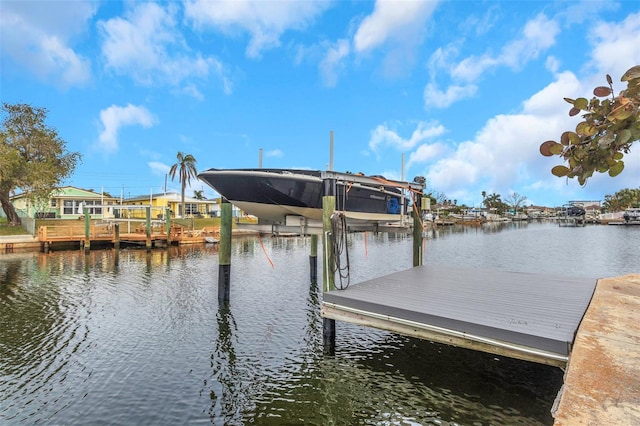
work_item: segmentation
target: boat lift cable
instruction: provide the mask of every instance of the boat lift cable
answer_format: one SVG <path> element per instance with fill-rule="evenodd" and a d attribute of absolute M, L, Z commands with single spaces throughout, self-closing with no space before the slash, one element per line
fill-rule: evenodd
<path fill-rule="evenodd" d="M 331 216 L 331 238 L 333 246 L 334 259 L 334 267 L 333 274 L 338 273 L 339 281 L 339 285 L 336 283 L 336 288 L 340 290 L 345 290 L 350 285 L 350 269 L 349 256 L 347 242 L 347 237 L 348 233 L 345 215 L 341 212 L 334 212 Z"/>

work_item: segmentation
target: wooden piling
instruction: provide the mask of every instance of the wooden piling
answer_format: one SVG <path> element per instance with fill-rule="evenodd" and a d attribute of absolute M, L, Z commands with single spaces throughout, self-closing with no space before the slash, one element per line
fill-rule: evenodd
<path fill-rule="evenodd" d="M 419 194 L 415 197 L 414 204 L 412 211 L 413 221 L 413 267 L 421 266 L 423 262 L 423 255 L 422 251 L 423 243 L 423 238 L 425 238 L 423 231 L 421 216 L 421 195 Z"/>
<path fill-rule="evenodd" d="M 169 207 L 166 207 L 165 212 L 166 231 L 167 237 L 167 246 L 168 248 L 171 244 L 171 216 Z"/>
<path fill-rule="evenodd" d="M 218 291 L 218 300 L 220 304 L 225 304 L 229 302 L 230 284 L 231 252 L 232 220 L 232 206 L 223 196 L 221 204 L 221 218 L 220 229 L 219 252 L 218 256 L 219 260 Z"/>
<path fill-rule="evenodd" d="M 146 248 L 147 250 L 151 249 L 152 245 L 151 234 L 151 208 L 152 207 L 148 206 L 145 208 L 146 212 L 146 227 L 145 225 L 146 233 Z"/>
<path fill-rule="evenodd" d="M 90 242 L 91 238 L 90 233 L 90 220 L 89 209 L 85 207 L 83 210 L 84 216 L 85 234 L 84 247 L 85 253 L 88 253 L 90 249 Z"/>
<path fill-rule="evenodd" d="M 324 196 L 323 199 L 323 291 L 330 291 L 335 289 L 335 276 L 334 272 L 335 268 L 335 261 L 333 249 L 333 245 L 331 243 L 332 236 L 331 217 L 335 210 L 335 196 Z"/>
<path fill-rule="evenodd" d="M 331 179 L 324 180 L 324 193 L 328 195 L 323 196 L 323 292 L 335 290 L 335 261 L 332 240 L 333 236 L 332 234 L 331 217 L 335 211 L 335 181 Z M 325 354 L 332 355 L 335 353 L 335 319 L 323 317 L 323 342 L 324 346 L 323 350 Z"/>
<path fill-rule="evenodd" d="M 317 282 L 317 258 L 318 240 L 318 236 L 314 234 L 315 235 L 311 235 L 311 240 L 310 263 L 310 280 L 313 284 Z"/>
<path fill-rule="evenodd" d="M 121 249 L 120 248 L 120 224 L 118 223 L 116 223 L 112 226 L 114 226 L 114 248 L 117 250 Z"/>

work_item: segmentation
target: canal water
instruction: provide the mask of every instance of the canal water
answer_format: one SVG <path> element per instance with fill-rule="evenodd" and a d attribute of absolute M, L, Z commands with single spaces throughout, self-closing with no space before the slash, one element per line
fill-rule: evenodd
<path fill-rule="evenodd" d="M 39 253 L 0 254 L 0 424 L 86 425 L 162 425 L 203 424 L 226 425 L 356 425 L 447 425 L 552 424 L 551 407 L 563 380 L 561 369 L 456 348 L 338 322 L 335 357 L 322 355 L 321 287 L 309 280 L 310 237 L 266 238 L 233 238 L 230 305 L 220 308 L 217 299 L 218 247 L 209 245 L 173 247 L 166 250 L 106 250 Z M 600 277 L 640 272 L 639 227 L 601 226 L 561 228 L 551 222 L 473 227 L 447 227 L 428 232 L 425 263 Z M 356 234 L 349 237 L 351 284 L 411 267 L 413 242 L 406 235 Z"/>

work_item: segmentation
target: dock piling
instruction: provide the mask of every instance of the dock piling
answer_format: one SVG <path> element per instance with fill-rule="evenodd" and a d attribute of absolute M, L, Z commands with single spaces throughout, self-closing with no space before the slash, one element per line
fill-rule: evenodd
<path fill-rule="evenodd" d="M 115 223 L 113 226 L 114 232 L 114 247 L 116 251 L 120 249 L 120 225 L 119 223 Z"/>
<path fill-rule="evenodd" d="M 318 236 L 314 234 L 315 235 L 311 235 L 311 241 L 310 264 L 310 281 L 313 283 L 317 283 L 317 258 L 318 240 Z"/>
<path fill-rule="evenodd" d="M 145 226 L 146 234 L 146 248 L 147 250 L 151 249 L 152 245 L 151 234 L 151 208 L 152 207 L 148 206 L 145 208 L 146 212 L 146 222 Z"/>
<path fill-rule="evenodd" d="M 220 229 L 219 252 L 218 299 L 220 304 L 225 304 L 229 302 L 230 284 L 231 252 L 232 218 L 232 206 L 223 196 L 221 204 L 221 220 Z"/>
<path fill-rule="evenodd" d="M 90 242 L 91 238 L 90 233 L 90 219 L 89 210 L 86 206 L 83 210 L 84 216 L 85 238 L 84 243 L 84 247 L 85 253 L 88 253 L 90 249 Z"/>
<path fill-rule="evenodd" d="M 423 240 L 426 236 L 424 235 L 421 217 L 421 194 L 419 194 L 415 197 L 414 204 L 412 211 L 413 221 L 413 267 L 421 266 L 423 262 L 423 254 L 422 250 L 423 244 L 422 245 Z"/>
<path fill-rule="evenodd" d="M 171 246 L 172 241 L 171 240 L 171 216 L 169 207 L 166 207 L 165 212 L 166 233 L 167 235 L 167 247 Z"/>
<path fill-rule="evenodd" d="M 333 249 L 333 244 L 329 241 L 333 237 L 331 234 L 331 217 L 334 213 L 336 204 L 335 195 L 335 179 L 328 179 L 324 181 L 324 193 L 328 195 L 323 196 L 323 292 L 327 292 L 335 289 L 335 261 Z M 332 356 L 335 352 L 335 319 L 323 317 L 323 333 L 324 353 Z"/>

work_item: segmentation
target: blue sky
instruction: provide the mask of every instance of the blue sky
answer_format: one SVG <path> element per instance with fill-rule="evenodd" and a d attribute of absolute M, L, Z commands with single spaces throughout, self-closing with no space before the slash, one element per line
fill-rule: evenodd
<path fill-rule="evenodd" d="M 618 79 L 629 68 L 640 63 L 640 3 L 636 1 L 243 1 L 192 0 L 152 2 L 130 1 L 0 1 L 1 102 L 24 103 L 49 109 L 47 124 L 57 129 L 70 150 L 82 153 L 82 162 L 66 184 L 130 196 L 164 191 L 167 171 L 180 151 L 196 156 L 198 169 L 258 167 L 260 148 L 263 167 L 324 169 L 328 166 L 330 131 L 335 131 L 334 169 L 401 179 L 403 154 L 405 179 L 425 175 L 429 189 L 471 206 L 480 205 L 482 191 L 501 194 L 504 199 L 514 192 L 527 197 L 529 203 L 556 206 L 571 200 L 600 200 L 620 189 L 640 187 L 640 145 L 625 157 L 626 169 L 617 178 L 597 174 L 583 188 L 575 181 L 556 178 L 549 171 L 561 161 L 539 155 L 539 144 L 575 127 L 580 117 L 569 117 L 565 97 L 590 97 L 594 87 L 605 84 L 605 74 L 612 75 L 616 92 L 625 87 Z M 217 196 L 206 184 L 195 181 L 190 189 L 204 190 L 207 197 Z M 167 190 L 179 190 L 179 183 L 167 180 Z"/>

